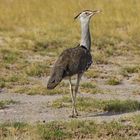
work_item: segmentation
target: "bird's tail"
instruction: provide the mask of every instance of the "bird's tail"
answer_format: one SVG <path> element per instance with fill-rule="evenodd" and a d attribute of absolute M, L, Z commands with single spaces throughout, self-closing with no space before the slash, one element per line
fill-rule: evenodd
<path fill-rule="evenodd" d="M 48 81 L 47 88 L 48 89 L 54 89 L 61 81 L 63 77 L 64 70 L 61 68 L 55 68 L 52 72 L 52 73 Z"/>

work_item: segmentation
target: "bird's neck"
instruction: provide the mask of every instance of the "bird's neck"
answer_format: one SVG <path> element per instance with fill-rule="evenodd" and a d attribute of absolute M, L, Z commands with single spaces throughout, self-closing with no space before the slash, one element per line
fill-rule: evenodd
<path fill-rule="evenodd" d="M 81 40 L 80 44 L 81 46 L 85 46 L 88 50 L 90 50 L 91 44 L 91 39 L 89 27 L 89 22 L 85 22 L 81 23 Z"/>

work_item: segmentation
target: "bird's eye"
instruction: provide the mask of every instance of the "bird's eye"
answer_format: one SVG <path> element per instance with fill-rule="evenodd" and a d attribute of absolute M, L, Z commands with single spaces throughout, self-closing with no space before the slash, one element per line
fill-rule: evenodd
<path fill-rule="evenodd" d="M 87 12 L 84 13 L 87 15 L 89 15 L 89 13 Z"/>

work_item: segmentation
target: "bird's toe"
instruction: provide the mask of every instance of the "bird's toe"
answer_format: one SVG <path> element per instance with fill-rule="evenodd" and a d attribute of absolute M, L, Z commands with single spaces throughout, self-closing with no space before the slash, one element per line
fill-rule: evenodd
<path fill-rule="evenodd" d="M 78 118 L 76 117 L 78 116 L 73 114 L 68 117 L 70 118 Z"/>
<path fill-rule="evenodd" d="M 77 113 L 76 112 L 76 116 L 81 116 L 81 114 Z"/>

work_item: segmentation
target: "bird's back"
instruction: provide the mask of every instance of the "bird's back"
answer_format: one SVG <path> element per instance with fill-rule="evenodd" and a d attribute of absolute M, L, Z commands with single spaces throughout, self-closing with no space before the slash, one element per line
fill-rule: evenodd
<path fill-rule="evenodd" d="M 69 76 L 71 76 L 75 74 L 82 73 L 87 70 L 92 63 L 92 57 L 89 50 L 88 50 L 83 46 L 78 45 L 77 47 L 64 50 L 57 60 L 53 67 L 50 78 L 47 85 L 48 89 L 52 89 L 58 85 L 64 77 Z"/>

